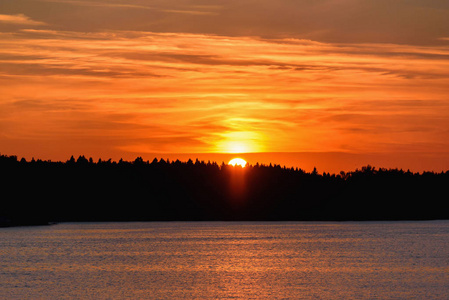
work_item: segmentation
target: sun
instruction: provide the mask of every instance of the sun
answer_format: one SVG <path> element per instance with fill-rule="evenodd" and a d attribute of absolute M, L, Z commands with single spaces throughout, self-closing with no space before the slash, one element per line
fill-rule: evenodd
<path fill-rule="evenodd" d="M 231 159 L 228 163 L 230 165 L 235 166 L 237 165 L 242 167 L 242 168 L 246 166 L 247 162 L 244 159 L 240 158 L 235 158 Z"/>

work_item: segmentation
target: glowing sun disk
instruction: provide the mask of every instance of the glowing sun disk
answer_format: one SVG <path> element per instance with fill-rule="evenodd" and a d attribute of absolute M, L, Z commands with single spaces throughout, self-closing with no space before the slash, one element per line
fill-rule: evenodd
<path fill-rule="evenodd" d="M 231 159 L 228 163 L 230 165 L 234 166 L 238 165 L 242 167 L 245 167 L 247 163 L 244 159 L 240 158 L 233 158 L 235 159 Z"/>

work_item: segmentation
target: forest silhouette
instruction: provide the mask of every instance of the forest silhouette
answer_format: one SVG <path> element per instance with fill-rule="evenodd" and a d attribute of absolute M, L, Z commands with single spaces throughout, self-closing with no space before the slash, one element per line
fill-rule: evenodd
<path fill-rule="evenodd" d="M 145 162 L 140 156 L 133 161 L 92 160 L 80 155 L 77 159 L 72 157 L 65 162 L 34 160 L 28 161 L 12 156 L 0 155 L 0 161 L 2 194 L 0 220 L 1 226 L 45 224 L 53 222 L 80 221 L 211 221 L 215 220 L 232 221 L 242 220 L 255 221 L 310 221 L 381 220 L 425 220 L 449 218 L 449 171 L 439 173 L 431 172 L 415 173 L 398 169 L 386 169 L 367 166 L 348 173 L 342 172 L 338 174 L 307 172 L 299 168 L 288 168 L 277 165 L 247 165 L 245 168 L 196 160 L 186 162 L 157 159 Z"/>

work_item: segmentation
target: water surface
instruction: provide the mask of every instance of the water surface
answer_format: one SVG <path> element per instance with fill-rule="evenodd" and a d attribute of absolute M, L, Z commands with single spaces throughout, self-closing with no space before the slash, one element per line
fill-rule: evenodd
<path fill-rule="evenodd" d="M 0 299 L 57 299 L 78 298 L 101 299 L 193 299 L 364 299 L 445 299 L 449 293 L 449 221 L 431 221 L 427 222 L 348 222 L 339 223 L 279 222 L 238 222 L 94 223 L 57 224 L 52 226 L 7 228 L 0 229 Z"/>

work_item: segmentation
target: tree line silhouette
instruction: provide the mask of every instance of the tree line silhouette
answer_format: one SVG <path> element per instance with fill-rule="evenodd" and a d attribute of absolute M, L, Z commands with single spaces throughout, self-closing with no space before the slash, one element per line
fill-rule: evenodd
<path fill-rule="evenodd" d="M 133 161 L 92 160 L 81 156 L 62 162 L 35 160 L 28 161 L 12 156 L 0 155 L 0 161 L 2 198 L 0 209 L 0 224 L 4 226 L 12 225 L 43 224 L 50 222 L 79 221 L 158 221 L 177 220 L 181 221 L 220 220 L 368 220 L 421 220 L 449 218 L 449 171 L 439 173 L 431 172 L 416 173 L 397 169 L 376 168 L 369 165 L 348 173 L 342 172 L 338 174 L 307 172 L 299 168 L 288 168 L 277 165 L 248 165 L 244 168 L 211 162 L 189 160 L 185 162 L 156 159 L 150 162 L 138 157 Z"/>

